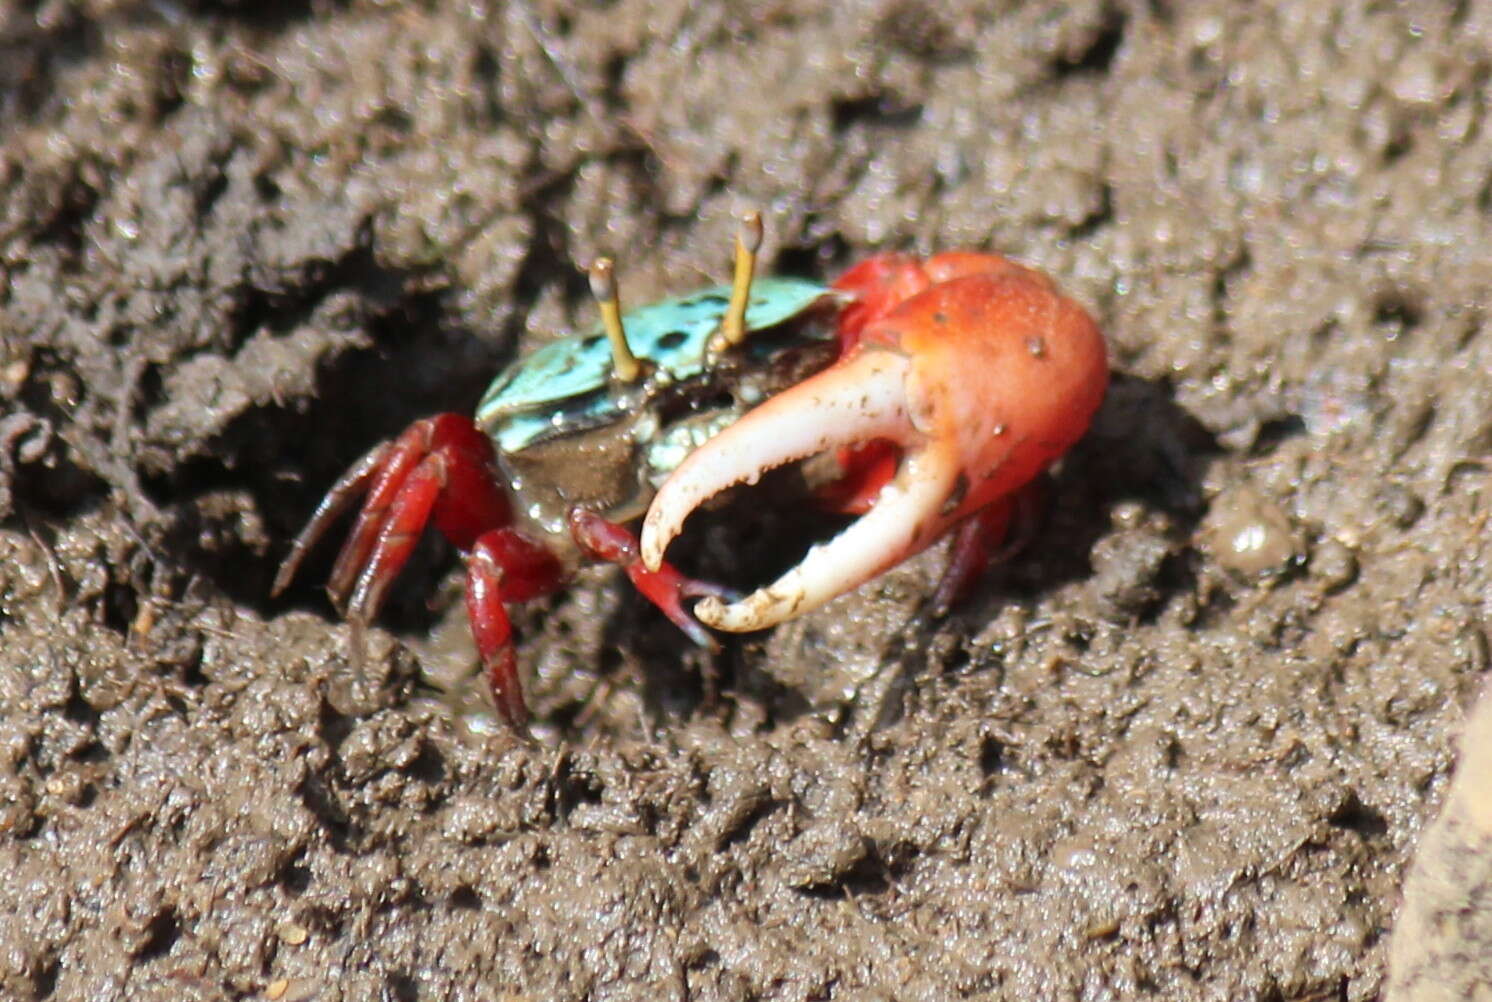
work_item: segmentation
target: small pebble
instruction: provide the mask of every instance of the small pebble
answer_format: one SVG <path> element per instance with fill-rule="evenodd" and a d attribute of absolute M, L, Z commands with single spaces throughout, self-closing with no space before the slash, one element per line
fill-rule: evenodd
<path fill-rule="evenodd" d="M 1268 579 L 1282 574 L 1304 558 L 1304 548 L 1287 515 L 1278 505 L 1249 488 L 1237 488 L 1215 498 L 1208 515 L 1205 542 L 1215 561 L 1228 572 L 1249 580 Z"/>
<path fill-rule="evenodd" d="M 1139 617 L 1159 600 L 1162 594 L 1160 581 L 1166 561 L 1171 555 L 1173 546 L 1163 535 L 1147 528 L 1122 529 L 1100 539 L 1091 550 L 1090 557 L 1094 570 L 1094 586 L 1102 614 L 1111 621 L 1122 622 Z"/>
<path fill-rule="evenodd" d="M 1327 593 L 1333 593 L 1343 590 L 1355 581 L 1359 569 L 1356 555 L 1352 549 L 1337 539 L 1328 539 L 1313 551 L 1308 568 Z"/>

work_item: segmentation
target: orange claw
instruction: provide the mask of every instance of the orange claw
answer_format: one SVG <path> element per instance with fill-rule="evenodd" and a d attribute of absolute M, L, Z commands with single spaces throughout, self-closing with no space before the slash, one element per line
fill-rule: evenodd
<path fill-rule="evenodd" d="M 647 513 L 640 541 L 643 563 L 655 569 L 690 512 L 715 493 L 784 463 L 878 439 L 900 447 L 901 460 L 867 512 L 775 582 L 734 603 L 707 597 L 694 610 L 705 624 L 731 632 L 763 629 L 815 608 L 907 559 L 989 506 L 1011 499 L 1083 435 L 1103 397 L 1109 379 L 1104 341 L 1091 317 L 1041 273 L 994 255 L 956 252 L 919 260 L 899 255 L 876 256 L 851 270 L 836 285 L 857 298 L 842 314 L 839 331 L 845 354 L 830 368 L 771 398 L 691 454 L 660 488 Z"/>

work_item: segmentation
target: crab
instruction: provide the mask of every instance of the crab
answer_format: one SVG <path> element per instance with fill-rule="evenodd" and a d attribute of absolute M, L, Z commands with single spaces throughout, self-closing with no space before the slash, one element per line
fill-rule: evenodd
<path fill-rule="evenodd" d="M 753 278 L 762 222 L 754 212 L 743 218 L 736 240 L 733 282 L 621 313 L 612 261 L 601 259 L 589 271 L 601 318 L 594 332 L 554 340 L 501 372 L 470 416 L 448 412 L 421 420 L 364 455 L 330 489 L 284 559 L 272 589 L 278 595 L 290 582 L 310 549 L 358 498 L 363 503 L 330 574 L 327 592 L 351 626 L 354 651 L 427 525 L 433 523 L 464 557 L 469 623 L 494 704 L 509 724 L 521 730 L 528 719 L 506 605 L 553 593 L 587 560 L 620 565 L 641 593 L 701 647 L 718 647 L 710 628 L 737 633 L 764 629 L 816 609 L 951 534 L 955 537 L 933 604 L 942 611 L 960 596 L 1001 548 L 1017 515 L 1028 508 L 1038 477 L 1083 435 L 1104 394 L 1108 377 L 1105 344 L 1092 318 L 1042 273 L 990 253 L 880 254 L 856 264 L 830 285 L 794 278 Z M 825 507 L 857 518 L 776 581 L 745 596 L 681 573 L 664 555 L 690 514 L 729 487 L 754 483 L 764 471 L 803 459 L 823 469 L 814 490 Z M 641 516 L 640 536 L 627 526 Z"/>

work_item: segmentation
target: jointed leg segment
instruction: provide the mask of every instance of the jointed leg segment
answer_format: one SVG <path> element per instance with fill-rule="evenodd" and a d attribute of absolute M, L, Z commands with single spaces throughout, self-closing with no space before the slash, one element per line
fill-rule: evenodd
<path fill-rule="evenodd" d="M 498 710 L 510 724 L 521 727 L 527 715 L 505 603 L 527 601 L 555 590 L 567 571 L 551 550 L 512 527 L 511 505 L 499 480 L 493 445 L 468 417 L 447 413 L 423 420 L 366 454 L 333 486 L 293 545 L 275 580 L 276 595 L 288 585 L 309 550 L 353 503 L 362 497 L 362 506 L 332 571 L 327 590 L 351 626 L 354 659 L 361 659 L 363 630 L 380 609 L 388 589 L 406 564 L 426 526 L 432 522 L 463 555 L 466 563 L 466 606 L 477 650 Z M 683 599 L 702 596 L 733 598 L 731 591 L 687 578 L 666 563 L 654 572 L 641 565 L 636 535 L 599 515 L 576 508 L 569 517 L 574 540 L 589 556 L 622 566 L 638 589 L 698 644 L 716 650 L 716 641 L 684 606 Z"/>

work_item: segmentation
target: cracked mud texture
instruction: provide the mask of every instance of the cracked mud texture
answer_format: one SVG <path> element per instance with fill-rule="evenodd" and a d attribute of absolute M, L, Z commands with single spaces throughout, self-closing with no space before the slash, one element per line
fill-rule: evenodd
<path fill-rule="evenodd" d="M 197 3 L 49 1 L 0 4 L 0 873 L 0 997 L 23 999 L 1373 999 L 1381 994 L 1399 888 L 1421 835 L 1445 798 L 1464 709 L 1488 671 L 1491 464 L 1492 4 L 1304 2 L 842 3 Z M 702 656 L 604 569 L 517 616 L 539 743 L 518 744 L 493 727 L 474 696 L 438 698 L 431 685 L 465 662 L 426 601 L 455 604 L 453 561 L 431 544 L 373 633 L 361 673 L 316 586 L 326 555 L 282 603 L 265 598 L 274 566 L 322 490 L 368 446 L 422 414 L 471 406 L 498 365 L 593 313 L 577 263 L 616 253 L 631 303 L 724 275 L 734 210 L 765 210 L 767 268 L 825 277 L 874 249 L 992 248 L 1044 267 L 1098 315 L 1110 339 L 1116 383 L 1092 433 L 1062 467 L 1034 544 L 941 623 L 916 615 L 940 568 L 933 552 L 815 615 Z M 806 547 L 817 527 L 763 503 L 764 516 L 696 527 L 689 565 L 749 582 L 781 569 L 756 553 Z"/>

